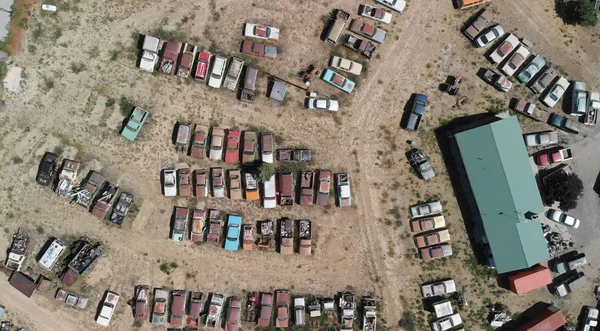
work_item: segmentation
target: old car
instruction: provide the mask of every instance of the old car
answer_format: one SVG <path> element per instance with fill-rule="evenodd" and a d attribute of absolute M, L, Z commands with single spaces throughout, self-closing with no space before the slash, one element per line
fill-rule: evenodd
<path fill-rule="evenodd" d="M 553 271 L 560 275 L 567 273 L 567 272 L 575 270 L 588 264 L 588 261 L 584 253 L 577 254 L 576 250 L 574 253 L 567 253 L 566 256 L 559 257 L 557 261 L 555 261 L 553 267 Z"/>
<path fill-rule="evenodd" d="M 251 165 L 256 162 L 257 136 L 256 132 L 252 131 L 244 131 L 243 135 L 242 156 L 242 165 Z"/>
<path fill-rule="evenodd" d="M 176 172 L 178 173 L 178 178 L 177 182 L 178 186 L 178 195 L 184 197 L 191 197 L 192 195 L 192 181 L 191 170 L 188 168 L 182 168 L 184 169 L 180 169 Z"/>
<path fill-rule="evenodd" d="M 209 130 L 208 126 L 199 125 L 201 124 L 195 124 L 195 130 L 191 145 L 190 152 L 190 156 L 195 158 L 202 159 L 206 156 L 206 147 Z"/>
<path fill-rule="evenodd" d="M 148 35 L 144 35 L 144 40 L 142 46 L 142 50 L 140 58 L 139 65 L 140 69 L 146 71 L 150 72 L 154 72 L 157 63 L 159 58 L 158 54 L 160 42 L 158 38 Z M 52 5 L 52 7 L 56 7 Z"/>
<path fill-rule="evenodd" d="M 154 292 L 153 309 L 152 318 L 151 323 L 157 325 L 165 325 L 167 320 L 168 310 L 169 296 L 169 292 L 167 289 L 155 288 Z"/>
<path fill-rule="evenodd" d="M 406 6 L 406 1 L 404 0 L 377 0 L 375 1 L 391 9 L 399 12 L 403 12 Z"/>
<path fill-rule="evenodd" d="M 174 209 L 171 236 L 171 240 L 178 242 L 183 242 L 185 235 L 188 221 L 190 212 L 189 208 L 181 207 L 175 207 Z"/>
<path fill-rule="evenodd" d="M 362 4 L 359 8 L 359 14 L 364 17 L 370 18 L 379 22 L 387 24 L 391 23 L 392 18 L 392 14 L 388 12 L 382 8 L 378 8 L 367 4 Z"/>
<path fill-rule="evenodd" d="M 192 221 L 190 235 L 190 240 L 195 243 L 204 241 L 204 236 L 207 225 L 206 222 L 206 214 L 205 210 L 199 209 L 194 209 L 192 215 Z"/>
<path fill-rule="evenodd" d="M 146 321 L 149 317 L 148 313 L 149 313 L 150 286 L 144 285 L 138 285 L 135 289 L 135 302 L 134 315 L 136 321 Z"/>
<path fill-rule="evenodd" d="M 167 41 L 163 49 L 161 62 L 159 66 L 159 71 L 163 73 L 170 74 L 176 74 L 176 65 L 181 49 L 181 44 L 173 42 Z"/>
<path fill-rule="evenodd" d="M 273 155 L 275 150 L 275 144 L 273 136 L 271 132 L 261 132 L 260 137 L 261 137 L 260 146 L 261 154 L 261 158 L 262 162 L 269 163 L 273 163 L 273 159 L 274 159 Z"/>
<path fill-rule="evenodd" d="M 536 164 L 542 166 L 547 166 L 552 164 L 570 160 L 574 157 L 570 148 L 565 148 L 555 151 L 550 151 L 544 152 L 534 157 Z"/>
<path fill-rule="evenodd" d="M 106 182 L 102 189 L 98 192 L 98 197 L 94 203 L 90 213 L 100 219 L 104 219 L 106 215 L 112 207 L 112 205 L 117 195 L 118 191 L 118 187 L 110 182 Z"/>
<path fill-rule="evenodd" d="M 581 320 L 581 326 L 580 330 L 583 331 L 593 331 L 598 325 L 598 319 L 600 312 L 597 308 L 586 306 L 582 311 L 583 316 Z"/>
<path fill-rule="evenodd" d="M 501 71 L 509 77 L 513 76 L 516 71 L 523 65 L 528 58 L 531 53 L 523 44 L 520 44 L 501 69 Z"/>
<path fill-rule="evenodd" d="M 444 243 L 450 240 L 450 235 L 448 230 L 444 229 L 444 230 L 435 231 L 415 236 L 414 239 L 417 248 L 421 248 L 435 245 L 439 244 Z"/>
<path fill-rule="evenodd" d="M 464 31 L 465 36 L 471 40 L 475 39 L 484 29 L 490 25 L 493 20 L 495 16 L 491 10 L 486 9 L 475 19 L 472 22 Z"/>
<path fill-rule="evenodd" d="M 410 221 L 410 226 L 411 232 L 415 233 L 419 233 L 433 230 L 443 228 L 446 226 L 446 222 L 444 216 L 440 215 L 440 216 L 429 217 L 416 219 Z"/>
<path fill-rule="evenodd" d="M 259 309 L 258 324 L 257 322 L 258 327 L 266 328 L 270 327 L 273 305 L 273 294 L 269 293 L 262 293 L 260 298 Z"/>
<path fill-rule="evenodd" d="M 280 229 L 279 233 L 280 235 L 280 239 L 279 252 L 284 255 L 289 255 L 293 254 L 294 250 L 294 221 L 288 218 L 284 218 L 280 220 Z"/>
<path fill-rule="evenodd" d="M 176 126 L 177 130 L 176 136 L 175 139 L 175 144 L 177 151 L 181 151 L 182 153 L 187 151 L 188 142 L 191 134 L 191 125 L 187 123 L 177 122 Z"/>
<path fill-rule="evenodd" d="M 135 107 L 133 110 L 126 123 L 123 127 L 121 133 L 122 136 L 131 141 L 134 141 L 139 133 L 149 114 L 147 111 L 140 107 Z"/>
<path fill-rule="evenodd" d="M 101 307 L 96 317 L 96 322 L 103 326 L 109 326 L 111 320 L 119 300 L 121 296 L 117 293 L 112 291 L 106 291 Z"/>
<path fill-rule="evenodd" d="M 300 192 L 299 201 L 300 205 L 312 205 L 314 200 L 315 178 L 315 171 L 306 170 L 300 172 L 299 178 L 300 186 Z"/>
<path fill-rule="evenodd" d="M 520 45 L 519 39 L 513 34 L 509 34 L 496 48 L 490 55 L 491 61 L 495 64 L 502 62 L 506 58 Z"/>
<path fill-rule="evenodd" d="M 334 68 L 340 70 L 350 73 L 354 75 L 360 75 L 362 71 L 362 64 L 337 56 L 332 56 L 329 62 L 329 66 Z"/>
<path fill-rule="evenodd" d="M 578 228 L 580 224 L 580 220 L 573 217 L 561 211 L 554 209 L 550 209 L 548 212 L 548 218 L 549 218 L 555 222 L 571 227 L 576 229 Z"/>
<path fill-rule="evenodd" d="M 225 154 L 225 159 L 224 159 L 226 163 L 239 163 L 240 136 L 241 134 L 239 130 L 227 130 L 227 142 Z"/>
<path fill-rule="evenodd" d="M 350 175 L 346 173 L 340 173 L 336 175 L 337 189 L 337 207 L 348 207 L 352 206 L 352 199 L 350 181 Z"/>
<path fill-rule="evenodd" d="M 229 169 L 228 172 L 228 178 L 229 198 L 233 200 L 240 200 L 243 198 L 242 189 L 242 182 L 241 171 L 238 169 Z"/>
<path fill-rule="evenodd" d="M 442 295 L 446 294 L 450 294 L 456 292 L 456 285 L 454 279 L 448 279 L 450 280 L 439 281 L 422 285 L 421 288 L 422 295 L 424 298 Z"/>
<path fill-rule="evenodd" d="M 196 68 L 195 74 L 194 78 L 199 80 L 204 81 L 206 80 L 209 69 L 212 56 L 213 55 L 209 52 L 201 52 L 198 57 Z"/>
<path fill-rule="evenodd" d="M 273 41 L 278 41 L 280 36 L 280 32 L 278 28 L 276 28 L 264 25 L 250 23 L 246 23 L 244 30 L 244 37 L 251 37 L 268 40 Z"/>
<path fill-rule="evenodd" d="M 321 206 L 325 206 L 329 204 L 329 199 L 331 187 L 331 172 L 328 170 L 320 170 L 319 173 L 318 184 L 316 198 L 316 204 Z"/>
<path fill-rule="evenodd" d="M 560 114 L 555 113 L 551 113 L 548 123 L 549 124 L 555 127 L 571 133 L 578 134 L 580 130 L 580 123 L 565 116 Z"/>
<path fill-rule="evenodd" d="M 254 201 L 259 200 L 258 182 L 256 177 L 254 174 L 247 172 L 244 173 L 245 193 L 245 199 L 249 201 Z"/>
<path fill-rule="evenodd" d="M 242 302 L 239 297 L 234 296 L 230 298 L 226 315 L 226 319 L 225 330 L 228 331 L 238 331 L 240 325 L 241 308 Z"/>
<path fill-rule="evenodd" d="M 196 169 L 195 171 L 194 169 L 195 179 L 195 190 L 194 188 L 195 196 L 198 197 L 203 198 L 208 197 L 208 175 L 206 169 Z"/>
<path fill-rule="evenodd" d="M 214 198 L 224 198 L 225 196 L 225 182 L 223 174 L 223 168 L 218 167 L 216 168 L 212 168 L 211 171 L 211 177 L 212 189 L 212 193 Z"/>
<path fill-rule="evenodd" d="M 299 232 L 299 236 L 298 253 L 301 255 L 309 256 L 312 252 L 312 222 L 309 220 L 299 220 L 298 223 Z"/>
<path fill-rule="evenodd" d="M 178 195 L 177 194 L 177 179 L 176 170 L 172 168 L 162 169 L 163 179 L 163 192 L 164 196 L 170 197 Z"/>
<path fill-rule="evenodd" d="M 414 101 L 412 105 L 410 115 L 409 113 L 408 119 L 406 125 L 406 129 L 410 131 L 415 131 L 419 128 L 422 117 L 426 109 L 427 104 L 428 100 L 428 97 L 422 94 L 414 94 Z"/>
<path fill-rule="evenodd" d="M 188 315 L 195 323 L 199 325 L 201 315 L 203 311 L 204 296 L 202 291 L 192 291 L 190 294 L 189 310 Z"/>
<path fill-rule="evenodd" d="M 208 80 L 208 86 L 214 88 L 220 88 L 222 84 L 224 79 L 225 69 L 227 65 L 227 58 L 219 55 L 215 55 L 213 63 L 211 73 Z"/>
<path fill-rule="evenodd" d="M 598 113 L 600 109 L 600 93 L 596 92 L 592 92 L 588 94 L 588 109 L 585 115 L 584 119 L 584 123 L 587 125 L 595 125 L 597 121 Z"/>
<path fill-rule="evenodd" d="M 463 323 L 462 319 L 458 312 L 456 313 L 451 315 L 443 317 L 435 321 L 431 322 L 431 330 L 434 331 L 443 331 L 450 330 L 459 325 Z"/>
<path fill-rule="evenodd" d="M 43 157 L 39 165 L 37 174 L 36 179 L 37 183 L 44 186 L 48 186 L 53 182 L 56 170 L 58 156 L 54 153 L 46 152 Z"/>
<path fill-rule="evenodd" d="M 290 292 L 286 290 L 277 290 L 276 293 L 276 317 L 275 328 L 285 328 L 289 327 L 289 318 L 290 296 Z"/>
<path fill-rule="evenodd" d="M 548 67 L 531 83 L 530 88 L 534 93 L 539 94 L 543 92 L 546 88 L 552 84 L 556 77 L 558 77 L 558 72 L 552 67 Z"/>
<path fill-rule="evenodd" d="M 294 201 L 294 197 L 293 196 L 294 192 L 293 177 L 291 173 L 278 173 L 277 183 L 278 187 L 277 192 L 279 196 L 279 205 L 284 206 L 289 206 L 293 205 Z"/>
<path fill-rule="evenodd" d="M 475 44 L 479 47 L 485 47 L 492 43 L 492 42 L 500 37 L 505 34 L 503 27 L 499 25 L 494 25 L 483 33 L 478 36 L 475 40 Z"/>
<path fill-rule="evenodd" d="M 241 51 L 245 54 L 273 59 L 277 58 L 276 57 L 278 52 L 277 47 L 270 45 L 249 40 L 244 40 L 242 43 Z"/>
<path fill-rule="evenodd" d="M 420 255 L 422 260 L 427 261 L 433 259 L 437 259 L 446 257 L 450 256 L 454 253 L 450 244 L 443 244 L 441 245 L 431 246 L 420 249 Z"/>
<path fill-rule="evenodd" d="M 134 197 L 133 194 L 126 192 L 122 192 L 117 203 L 113 209 L 110 217 L 110 221 L 114 224 L 121 225 L 126 217 L 133 202 Z"/>
<path fill-rule="evenodd" d="M 377 47 L 370 42 L 354 36 L 350 34 L 346 34 L 343 39 L 344 39 L 344 46 L 345 46 L 362 55 L 369 59 L 375 57 Z"/>
<path fill-rule="evenodd" d="M 543 132 L 539 132 L 527 134 L 523 136 L 527 147 L 536 147 L 543 146 L 551 144 L 555 144 L 558 143 L 558 133 L 555 131 L 545 131 Z"/>
<path fill-rule="evenodd" d="M 326 82 L 332 85 L 345 92 L 350 94 L 355 86 L 355 83 L 351 80 L 339 74 L 334 71 L 326 68 L 321 78 Z"/>
<path fill-rule="evenodd" d="M 588 96 L 587 87 L 585 83 L 580 81 L 575 81 L 572 86 L 571 111 L 571 115 L 578 116 L 585 115 L 587 111 L 588 107 L 588 102 L 587 98 Z"/>
<path fill-rule="evenodd" d="M 277 206 L 276 191 L 276 176 L 272 174 L 271 178 L 263 183 L 263 205 L 262 203 L 263 208 L 274 208 Z"/>
<path fill-rule="evenodd" d="M 222 158 L 225 133 L 224 129 L 218 128 L 212 128 L 211 135 L 210 150 L 209 155 L 209 159 L 216 160 L 221 160 Z"/>
<path fill-rule="evenodd" d="M 339 103 L 337 100 L 323 99 L 312 98 L 308 98 L 307 101 L 307 106 L 309 109 L 324 110 L 328 111 L 337 112 L 339 109 Z"/>
<path fill-rule="evenodd" d="M 363 22 L 357 19 L 353 19 L 350 25 L 349 30 L 357 34 L 365 37 L 377 43 L 382 44 L 387 34 L 386 31 L 373 25 Z"/>
<path fill-rule="evenodd" d="M 538 55 L 533 58 L 533 60 L 524 67 L 521 71 L 517 77 L 520 82 L 526 84 L 546 65 L 546 61 L 544 57 Z"/>
<path fill-rule="evenodd" d="M 186 311 L 186 290 L 173 290 L 172 292 L 170 318 L 169 323 L 170 321 L 170 326 L 175 327 L 182 327 L 183 325 L 185 315 Z"/>
<path fill-rule="evenodd" d="M 194 63 L 196 59 L 196 54 L 198 49 L 197 46 L 186 43 L 184 43 L 179 61 L 179 64 L 177 70 L 177 76 L 183 78 L 187 78 L 191 76 L 192 68 Z"/>
<path fill-rule="evenodd" d="M 570 84 L 564 77 L 560 77 L 554 84 L 551 88 L 550 87 L 545 95 L 540 101 L 549 107 L 553 107 L 560 99 L 568 88 Z"/>
<path fill-rule="evenodd" d="M 422 217 L 440 213 L 444 210 L 440 201 L 433 201 L 412 206 L 410 209 L 410 213 L 412 218 Z"/>

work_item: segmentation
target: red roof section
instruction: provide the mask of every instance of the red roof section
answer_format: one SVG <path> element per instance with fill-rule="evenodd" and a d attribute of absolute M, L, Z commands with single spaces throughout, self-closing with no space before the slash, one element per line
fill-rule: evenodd
<path fill-rule="evenodd" d="M 9 284 L 26 296 L 31 297 L 36 287 L 34 280 L 33 280 L 21 272 L 15 271 L 12 275 L 9 281 Z"/>
<path fill-rule="evenodd" d="M 518 294 L 522 294 L 548 285 L 552 283 L 552 276 L 550 270 L 546 267 L 538 265 L 530 270 L 524 271 L 514 275 L 509 276 L 510 287 L 512 291 Z"/>
<path fill-rule="evenodd" d="M 518 328 L 517 331 L 552 331 L 556 330 L 560 328 L 566 324 L 566 319 L 562 312 L 557 308 L 553 306 L 550 306 L 532 320 Z"/>

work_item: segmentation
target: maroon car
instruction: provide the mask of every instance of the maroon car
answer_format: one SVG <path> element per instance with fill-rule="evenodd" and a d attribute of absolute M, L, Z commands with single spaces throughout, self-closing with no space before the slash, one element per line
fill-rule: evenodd
<path fill-rule="evenodd" d="M 313 171 L 307 170 L 300 173 L 300 194 L 299 203 L 302 205 L 312 205 L 313 203 L 314 194 L 315 172 Z"/>
<path fill-rule="evenodd" d="M 186 295 L 186 291 L 182 290 L 173 290 L 172 293 L 171 316 L 169 321 L 171 326 L 179 326 L 179 327 L 183 326 L 183 322 L 185 314 Z"/>
<path fill-rule="evenodd" d="M 270 45 L 249 40 L 244 40 L 242 43 L 242 53 L 257 56 L 269 58 L 274 59 L 276 58 L 278 52 L 277 47 Z"/>
<path fill-rule="evenodd" d="M 175 74 L 175 68 L 178 57 L 179 59 L 179 55 L 181 48 L 181 44 L 167 41 L 165 45 L 161 62 L 159 68 L 160 71 L 167 74 Z"/>
<path fill-rule="evenodd" d="M 225 331 L 236 331 L 239 329 L 241 310 L 241 299 L 238 297 L 231 297 L 229 303 L 227 313 Z"/>
<path fill-rule="evenodd" d="M 143 321 L 149 318 L 148 312 L 149 296 L 150 287 L 146 285 L 140 285 L 136 286 L 135 293 L 135 307 L 134 311 L 135 315 L 135 321 Z"/>
<path fill-rule="evenodd" d="M 202 312 L 203 308 L 203 292 L 192 292 L 190 293 L 190 297 L 189 316 L 197 323 L 199 323 L 200 316 Z"/>
<path fill-rule="evenodd" d="M 273 299 L 273 295 L 270 293 L 262 293 L 260 301 L 258 324 L 259 327 L 269 327 L 271 319 L 272 311 Z"/>
<path fill-rule="evenodd" d="M 317 193 L 316 204 L 321 206 L 325 206 L 329 204 L 329 198 L 331 186 L 331 172 L 327 170 L 319 170 L 319 178 L 318 189 Z"/>
<path fill-rule="evenodd" d="M 286 290 L 280 290 L 276 292 L 276 299 L 277 313 L 275 325 L 278 328 L 287 328 L 289 325 L 289 316 L 290 296 L 290 292 Z"/>
<path fill-rule="evenodd" d="M 191 146 L 190 151 L 190 156 L 195 158 L 204 159 L 206 155 L 206 146 L 208 133 L 209 129 L 208 127 L 196 124 Z"/>
<path fill-rule="evenodd" d="M 453 253 L 452 248 L 450 244 L 444 244 L 440 245 L 432 246 L 420 249 L 420 253 L 422 260 L 426 261 L 432 259 L 436 259 L 451 256 Z"/>

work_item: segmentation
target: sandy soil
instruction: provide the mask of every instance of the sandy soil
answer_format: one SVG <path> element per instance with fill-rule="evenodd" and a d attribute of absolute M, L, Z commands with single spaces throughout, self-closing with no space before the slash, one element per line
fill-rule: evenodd
<path fill-rule="evenodd" d="M 326 295 L 349 288 L 360 294 L 371 294 L 381 302 L 384 325 L 393 330 L 416 322 L 416 329 L 425 329 L 430 315 L 422 310 L 418 284 L 441 277 L 453 276 L 472 304 L 461 310 L 468 330 L 479 330 L 487 301 L 506 303 L 512 312 L 521 312 L 535 302 L 552 300 L 546 289 L 520 298 L 497 286 L 495 279 L 486 277 L 485 268 L 472 265 L 472 253 L 433 131 L 451 118 L 487 111 L 493 98 L 507 101 L 513 96 L 532 97 L 523 86 L 504 96 L 474 76 L 478 68 L 487 65 L 481 51 L 472 48 L 458 30 L 475 11 L 455 11 L 449 1 L 411 1 L 405 14 L 395 15 L 385 44 L 379 47 L 379 56 L 368 63 L 368 73 L 360 78 L 354 94 L 347 97 L 321 81 L 314 81 L 314 90 L 341 99 L 341 112 L 335 116 L 302 109 L 303 91 L 290 87 L 285 106 L 265 98 L 266 77 L 259 82 L 260 96 L 253 105 L 242 104 L 229 91 L 215 91 L 195 82 L 143 72 L 136 68 L 135 33 L 151 33 L 160 27 L 183 41 L 193 42 L 203 49 L 216 48 L 220 54 L 238 55 L 243 22 L 261 22 L 281 28 L 280 55 L 276 61 L 247 59 L 269 73 L 300 85 L 294 74 L 314 62 L 323 66 L 334 51 L 358 59 L 340 46 L 335 50 L 318 39 L 325 15 L 338 6 L 354 13 L 360 1 L 299 1 L 292 4 L 257 1 L 242 7 L 236 1 L 202 2 L 171 1 L 158 3 L 134 0 L 125 2 L 60 2 L 57 15 L 34 11 L 23 50 L 11 65 L 23 69 L 21 74 L 12 73 L 4 107 L 0 112 L 1 158 L 0 189 L 4 235 L 0 248 L 7 249 L 13 230 L 22 225 L 34 236 L 26 266 L 39 273 L 33 257 L 50 235 L 70 239 L 85 235 L 106 245 L 105 256 L 72 290 L 90 298 L 90 307 L 83 313 L 51 300 L 52 293 L 37 293 L 29 301 L 0 281 L 0 301 L 10 309 L 8 317 L 35 330 L 101 329 L 93 323 L 94 309 L 106 288 L 130 298 L 136 283 L 241 295 L 248 291 L 267 291 L 287 287 L 293 292 Z M 279 147 L 305 146 L 313 149 L 315 161 L 309 167 L 351 172 L 356 207 L 347 209 L 291 207 L 267 212 L 254 203 L 162 197 L 160 193 L 159 169 L 166 167 L 209 168 L 224 163 L 192 160 L 175 152 L 170 140 L 174 122 L 179 120 L 229 128 L 272 130 L 279 140 Z M 175 244 L 168 239 L 170 214 L 174 205 L 218 209 L 243 215 L 246 223 L 281 217 L 313 219 L 315 227 L 314 256 L 307 258 L 260 251 L 230 253 L 209 245 Z M 553 1 L 495 1 L 491 7 L 507 30 L 534 41 L 534 52 L 546 55 L 573 79 L 585 79 L 592 88 L 599 88 L 598 31 L 563 25 L 553 11 Z M 100 171 L 123 189 L 134 193 L 141 210 L 120 228 L 100 222 L 80 207 L 70 205 L 33 181 L 40 158 L 48 150 L 83 161 L 82 177 L 91 169 Z M 429 264 L 420 263 L 408 232 L 408 205 L 435 195 L 443 201 L 456 253 L 454 258 Z M 118 135 L 124 116 L 117 105 L 122 96 L 152 112 L 138 140 L 133 145 Z M 430 95 L 431 104 L 418 134 L 409 134 L 398 127 L 405 103 L 414 91 Z M 404 156 L 406 139 L 414 139 L 431 158 L 438 176 L 425 185 L 411 173 Z M 470 106 L 460 110 L 453 106 L 457 100 L 436 89 L 449 73 L 463 75 L 462 93 L 470 98 Z M 133 323 L 131 311 L 122 300 L 111 326 L 115 330 L 127 330 Z M 582 302 L 593 303 L 591 296 L 582 293 L 557 303 L 575 317 Z M 158 268 L 162 263 L 177 263 L 168 276 Z M 525 129 L 537 128 L 527 120 L 522 121 Z"/>

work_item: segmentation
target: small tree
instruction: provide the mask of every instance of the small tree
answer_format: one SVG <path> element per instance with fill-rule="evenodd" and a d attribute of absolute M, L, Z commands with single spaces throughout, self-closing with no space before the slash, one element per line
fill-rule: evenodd
<path fill-rule="evenodd" d="M 583 184 L 580 178 L 576 174 L 572 173 L 568 174 L 563 172 L 548 177 L 545 184 L 545 195 L 547 202 L 552 203 L 559 201 L 559 208 L 565 211 L 575 208 L 577 205 L 577 200 L 583 196 Z"/>
<path fill-rule="evenodd" d="M 598 20 L 594 5 L 595 0 L 560 0 L 556 2 L 556 8 L 557 12 L 567 24 L 579 24 L 585 26 L 595 26 Z"/>
<path fill-rule="evenodd" d="M 258 180 L 261 184 L 269 180 L 275 173 L 275 169 L 272 163 L 262 163 L 259 168 Z"/>

